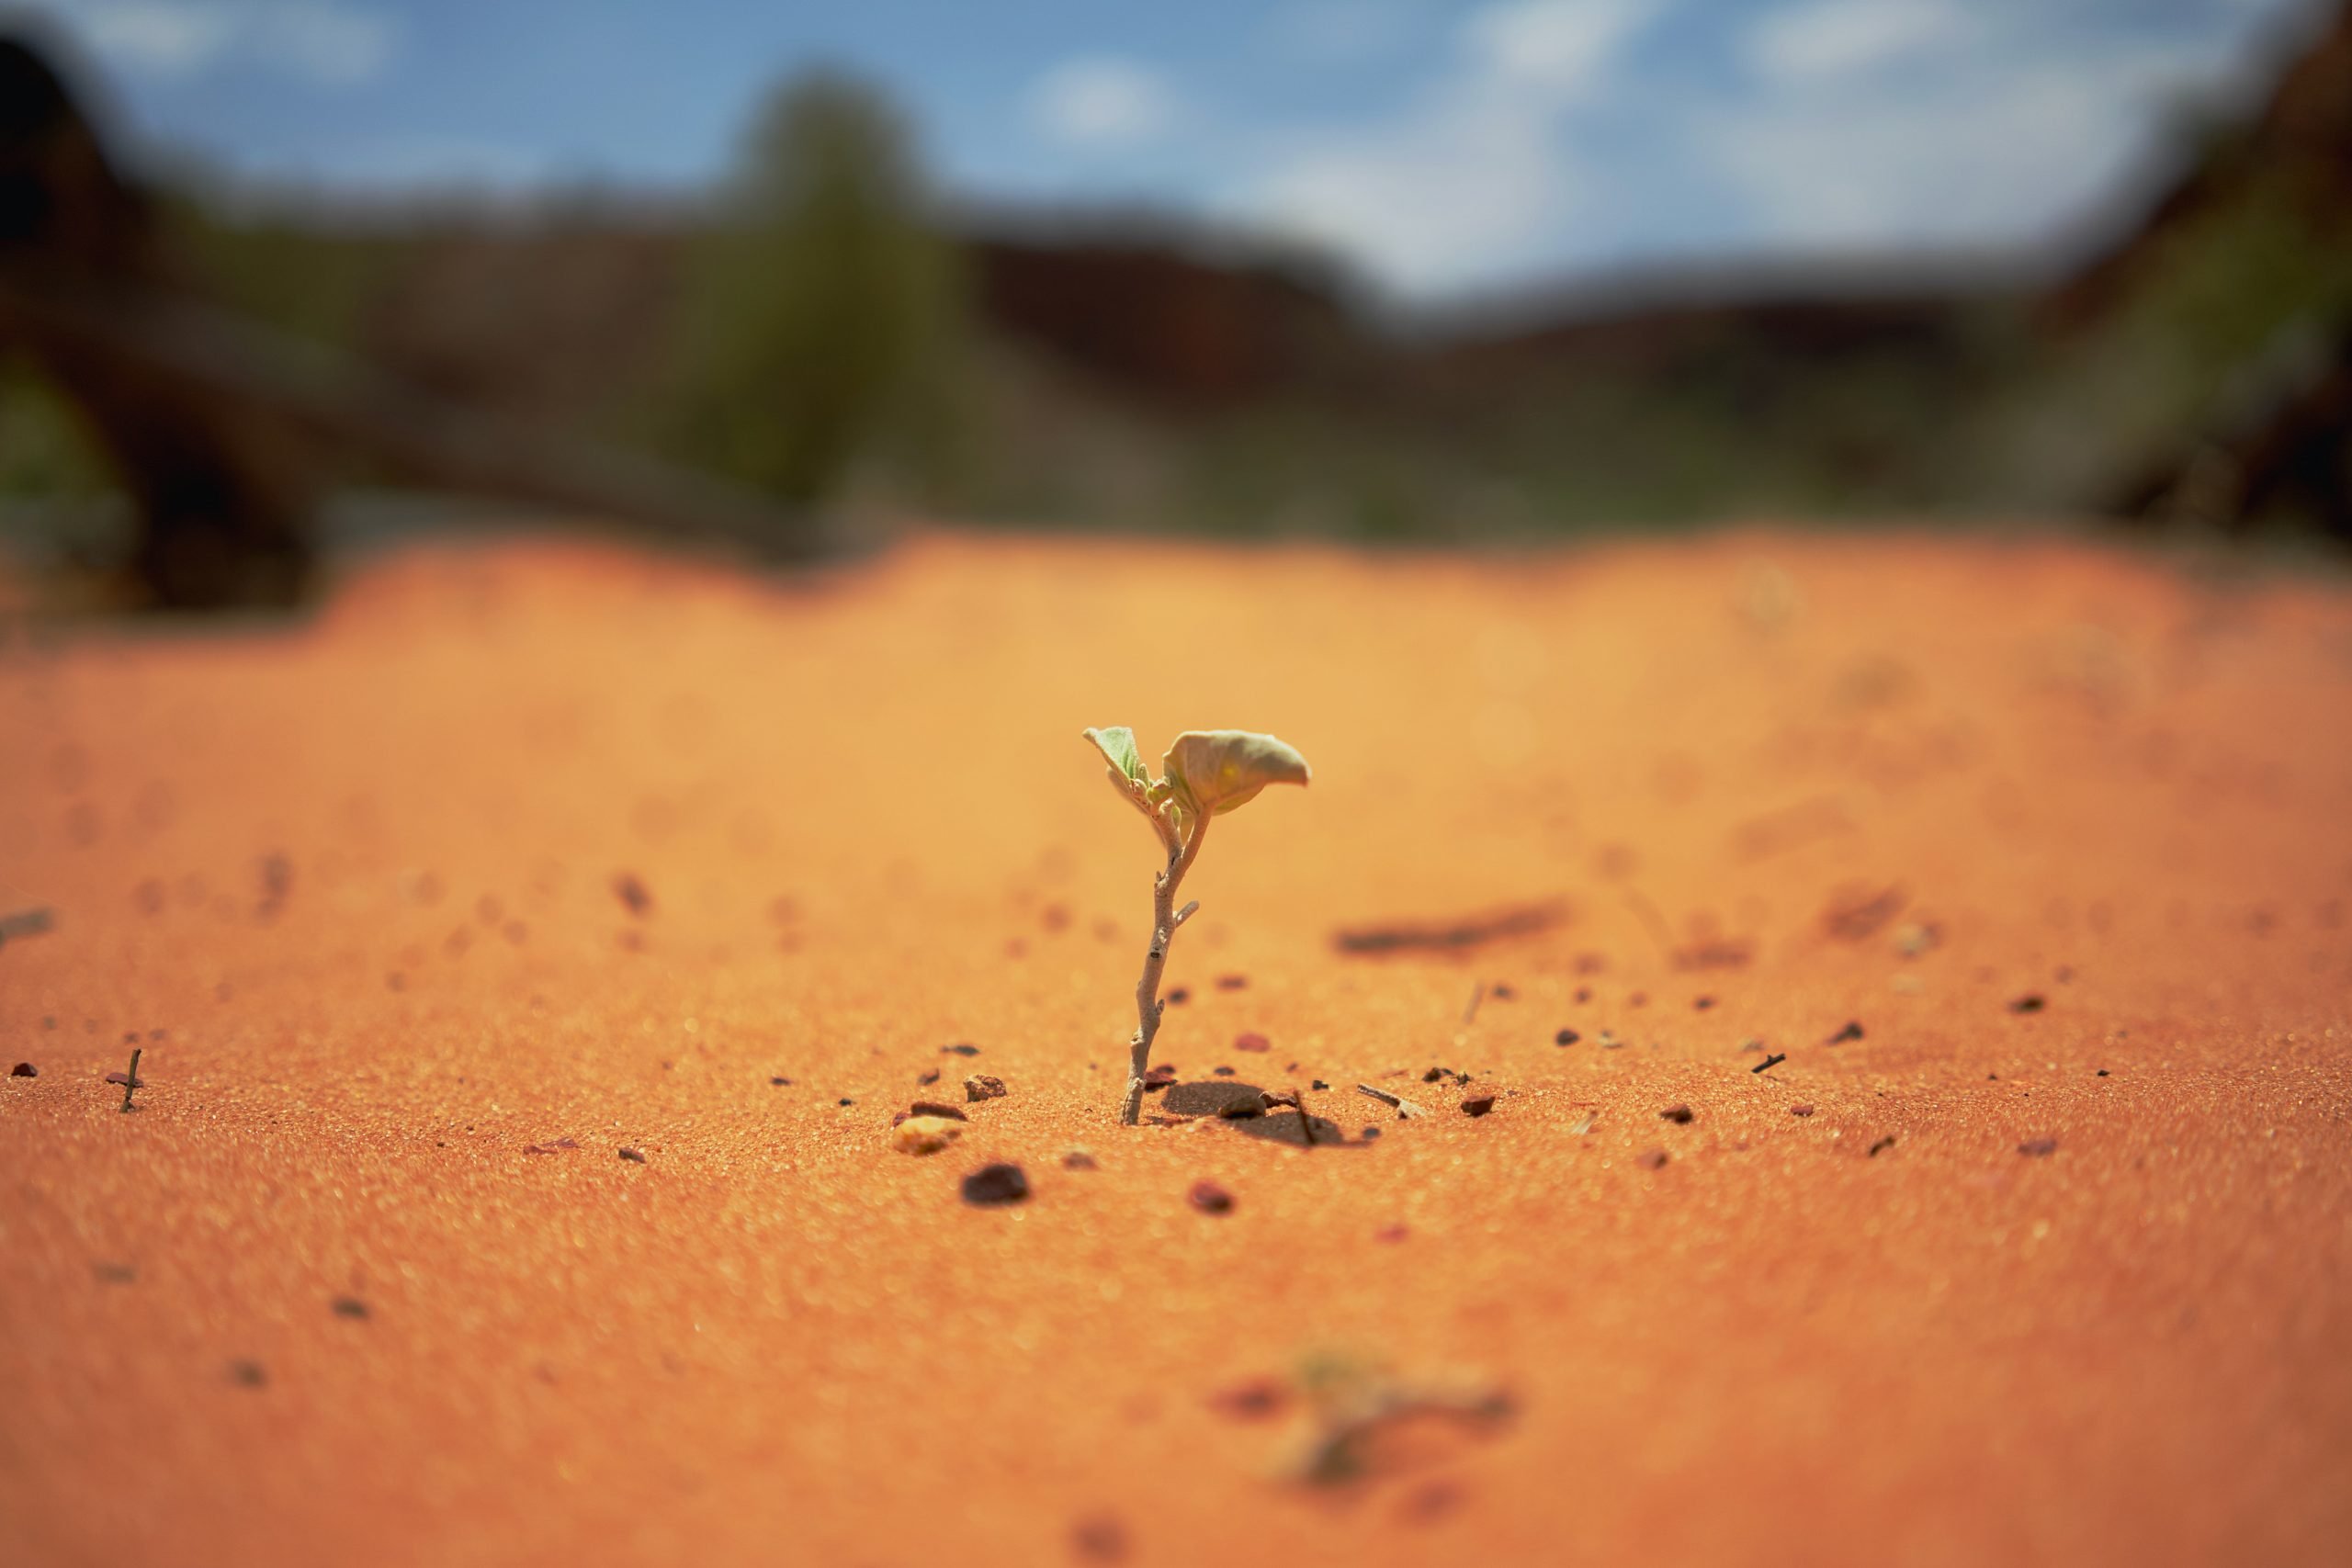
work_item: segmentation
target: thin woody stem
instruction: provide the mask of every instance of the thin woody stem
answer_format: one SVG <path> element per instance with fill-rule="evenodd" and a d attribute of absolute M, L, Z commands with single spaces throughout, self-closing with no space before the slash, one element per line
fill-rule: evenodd
<path fill-rule="evenodd" d="M 1131 1044 L 1130 1077 L 1121 1116 L 1122 1125 L 1138 1125 L 1151 1048 L 1165 1007 L 1158 996 L 1168 949 L 1180 921 L 1174 907 L 1175 896 L 1199 852 L 1210 820 L 1207 814 L 1198 814 L 1180 851 L 1173 849 L 1173 833 L 1163 831 L 1163 838 L 1172 845 L 1170 864 L 1155 878 L 1152 935 L 1136 993 L 1139 1024 Z"/>

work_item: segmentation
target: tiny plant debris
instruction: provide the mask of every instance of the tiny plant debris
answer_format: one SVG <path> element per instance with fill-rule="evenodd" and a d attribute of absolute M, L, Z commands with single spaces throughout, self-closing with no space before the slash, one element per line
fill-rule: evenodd
<path fill-rule="evenodd" d="M 1164 1009 L 1159 987 L 1171 938 L 1198 908 L 1197 900 L 1177 908 L 1174 897 L 1197 858 L 1212 819 L 1249 803 L 1270 784 L 1306 784 L 1312 776 L 1307 762 L 1295 750 L 1272 736 L 1239 730 L 1190 731 L 1178 735 L 1162 758 L 1163 778 L 1150 778 L 1131 729 L 1114 726 L 1082 732 L 1108 763 L 1107 775 L 1114 789 L 1148 819 L 1159 840 L 1166 863 L 1154 880 L 1154 911 L 1149 942 L 1136 993 L 1139 1025 L 1130 1043 L 1130 1075 L 1119 1120 L 1124 1126 L 1138 1124 L 1152 1047 Z"/>
<path fill-rule="evenodd" d="M 143 1081 L 138 1077 L 138 1070 L 142 1052 L 140 1048 L 133 1048 L 128 1071 L 123 1073 L 109 1073 L 105 1080 L 111 1084 L 120 1084 L 125 1090 L 120 1111 L 128 1114 L 134 1110 L 133 1096 L 136 1089 L 143 1086 Z"/>
<path fill-rule="evenodd" d="M 1773 1053 L 1750 1069 L 1751 1074 L 1759 1074 L 1787 1060 L 1786 1055 L 1781 1053 Z"/>
<path fill-rule="evenodd" d="M 1514 1403 L 1504 1390 L 1473 1374 L 1458 1371 L 1436 1378 L 1404 1378 L 1383 1364 L 1342 1353 L 1320 1352 L 1303 1358 L 1295 1379 L 1302 1403 L 1283 1444 L 1275 1473 L 1309 1485 L 1335 1486 L 1377 1476 L 1404 1460 L 1383 1438 L 1397 1429 L 1430 1422 L 1454 1427 L 1472 1438 L 1493 1434 L 1514 1414 Z"/>

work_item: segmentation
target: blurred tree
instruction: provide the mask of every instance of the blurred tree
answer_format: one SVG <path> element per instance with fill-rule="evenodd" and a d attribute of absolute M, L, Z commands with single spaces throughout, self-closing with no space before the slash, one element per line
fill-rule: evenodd
<path fill-rule="evenodd" d="M 672 423 L 680 455 L 794 502 L 815 503 L 836 492 L 858 457 L 876 446 L 897 446 L 918 465 L 943 446 L 943 410 L 961 297 L 953 254 L 929 224 L 922 182 L 899 118 L 875 91 L 843 75 L 820 71 L 793 79 L 775 94 L 753 126 L 717 222 L 688 266 Z"/>

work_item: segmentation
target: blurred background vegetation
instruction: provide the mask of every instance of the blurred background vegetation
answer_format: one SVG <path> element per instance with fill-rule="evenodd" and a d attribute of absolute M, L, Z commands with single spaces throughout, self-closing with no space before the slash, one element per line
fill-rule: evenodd
<path fill-rule="evenodd" d="M 787 507 L 1054 525 L 1395 541 L 1542 539 L 1598 527 L 1679 525 L 1721 519 L 2112 516 L 2351 535 L 2352 31 L 2340 17 L 2248 118 L 2181 127 L 2172 173 L 2132 211 L 2061 265 L 1962 262 L 1637 278 L 1442 317 L 1396 311 L 1327 257 L 1153 214 L 1051 218 L 951 209 L 928 186 L 909 131 L 876 89 L 831 71 L 794 76 L 761 108 L 718 198 L 659 206 L 582 188 L 533 200 L 373 207 L 271 197 L 186 175 L 163 186 L 163 222 L 196 290 L 250 321 L 462 407 L 720 476 Z M 109 487 L 107 464 L 72 408 L 21 360 L 0 374 L 0 498 L 97 497 Z M 339 477 L 361 484 L 401 481 L 359 453 Z"/>

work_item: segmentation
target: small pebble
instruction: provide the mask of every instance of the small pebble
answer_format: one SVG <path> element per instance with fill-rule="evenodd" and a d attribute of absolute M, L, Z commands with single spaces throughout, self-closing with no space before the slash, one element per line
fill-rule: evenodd
<path fill-rule="evenodd" d="M 1464 1100 L 1461 1103 L 1461 1110 L 1467 1115 L 1474 1118 L 1484 1117 L 1493 1110 L 1498 1097 L 1492 1093 Z"/>
<path fill-rule="evenodd" d="M 2008 1010 L 2018 1014 L 2039 1012 L 2045 1008 L 2045 998 L 2039 994 L 2027 994 L 2015 998 L 2008 1005 Z"/>
<path fill-rule="evenodd" d="M 1204 1179 L 1194 1182 L 1188 1194 L 1188 1200 L 1194 1208 L 1205 1213 L 1223 1214 L 1232 1212 L 1236 1201 L 1231 1193 L 1213 1181 Z"/>
<path fill-rule="evenodd" d="M 1643 1168 L 1655 1171 L 1661 1168 L 1668 1162 L 1668 1156 L 1664 1149 L 1653 1149 L 1644 1153 L 1636 1157 L 1636 1163 Z"/>
<path fill-rule="evenodd" d="M 1815 1108 L 1809 1103 L 1790 1106 L 1790 1113 L 1800 1118 L 1813 1116 Z"/>
<path fill-rule="evenodd" d="M 335 1315 L 356 1319 L 367 1319 L 370 1314 L 369 1308 L 364 1301 L 351 1296 L 339 1296 L 331 1301 L 331 1309 Z"/>
<path fill-rule="evenodd" d="M 1676 1103 L 1661 1110 L 1659 1113 L 1661 1119 L 1679 1124 L 1689 1124 L 1693 1119 L 1694 1112 L 1687 1103 Z"/>
<path fill-rule="evenodd" d="M 1377 1229 L 1374 1234 L 1374 1239 L 1380 1242 L 1393 1244 L 1406 1241 L 1410 1234 L 1408 1226 L 1401 1223 L 1392 1223 Z"/>
<path fill-rule="evenodd" d="M 266 1386 L 268 1378 L 266 1370 L 259 1361 L 244 1359 L 238 1359 L 229 1362 L 228 1372 L 231 1380 L 242 1388 L 257 1389 Z"/>
<path fill-rule="evenodd" d="M 1827 1039 L 1826 1043 L 1831 1044 L 1860 1040 L 1865 1037 L 1865 1032 L 1858 1021 L 1849 1021 L 1840 1030 Z"/>
<path fill-rule="evenodd" d="M 1188 987 L 1179 986 L 1167 992 L 1166 1002 L 1171 1006 L 1181 1006 L 1189 1001 L 1191 994 Z"/>
<path fill-rule="evenodd" d="M 973 1075 L 967 1077 L 964 1084 L 967 1103 L 1006 1097 L 1008 1090 L 1001 1078 L 989 1075 Z"/>
<path fill-rule="evenodd" d="M 918 1075 L 918 1087 L 926 1087 L 938 1081 L 942 1075 L 939 1069 L 933 1068 Z"/>
<path fill-rule="evenodd" d="M 1256 1420 L 1272 1416 L 1290 1403 L 1290 1391 L 1284 1383 L 1272 1377 L 1260 1377 L 1212 1393 L 1208 1401 L 1211 1410 L 1235 1419 Z"/>
<path fill-rule="evenodd" d="M 1366 1141 L 1376 1140 L 1382 1136 L 1384 1131 L 1380 1126 L 1368 1124 L 1362 1129 L 1362 1137 Z"/>
<path fill-rule="evenodd" d="M 964 1177 L 961 1182 L 961 1194 L 964 1201 L 976 1206 L 1009 1205 L 1024 1201 L 1031 1193 L 1023 1170 L 1019 1166 L 1007 1163 L 989 1164 Z"/>
<path fill-rule="evenodd" d="M 1311 1083 L 1311 1088 L 1315 1090 L 1321 1091 L 1329 1089 L 1329 1086 L 1325 1080 L 1314 1079 Z"/>
<path fill-rule="evenodd" d="M 1212 1069 L 1214 1077 L 1235 1077 L 1235 1069 L 1228 1066 L 1220 1066 Z"/>
<path fill-rule="evenodd" d="M 791 1085 L 793 1080 L 786 1077 L 777 1076 L 772 1076 L 769 1081 L 773 1087 L 786 1087 Z"/>
<path fill-rule="evenodd" d="M 979 1052 L 979 1048 L 968 1043 L 959 1043 L 940 1047 L 941 1054 L 950 1054 L 967 1057 L 976 1056 Z"/>
<path fill-rule="evenodd" d="M 2021 1155 L 2031 1157 L 2046 1157 L 2055 1154 L 2058 1145 L 2056 1138 L 2044 1136 L 2021 1142 L 2018 1146 L 2018 1152 Z"/>
<path fill-rule="evenodd" d="M 917 1100 L 910 1103 L 910 1116 L 929 1116 L 961 1122 L 967 1121 L 967 1113 L 959 1107 L 944 1102 L 928 1100 Z"/>
<path fill-rule="evenodd" d="M 10 1077 L 29 1078 L 38 1077 L 38 1069 L 32 1063 L 20 1061 L 12 1067 Z"/>
<path fill-rule="evenodd" d="M 1091 1151 L 1083 1147 L 1072 1147 L 1062 1154 L 1061 1162 L 1064 1168 L 1075 1170 L 1098 1168 L 1097 1159 Z"/>
<path fill-rule="evenodd" d="M 1227 974 L 1217 977 L 1216 983 L 1218 989 L 1230 991 L 1245 988 L 1249 985 L 1248 977 L 1241 974 Z"/>
<path fill-rule="evenodd" d="M 1555 1046 L 1566 1047 L 1576 1043 L 1581 1037 L 1578 1032 L 1571 1028 L 1562 1028 L 1555 1033 Z"/>
<path fill-rule="evenodd" d="M 1253 1053 L 1264 1053 L 1270 1049 L 1270 1042 L 1265 1035 L 1252 1032 L 1238 1034 L 1234 1041 L 1234 1048 L 1238 1051 Z"/>
<path fill-rule="evenodd" d="M 617 1156 L 621 1160 L 641 1164 L 646 1163 L 646 1156 L 639 1150 L 633 1147 L 623 1146 L 617 1149 Z"/>

